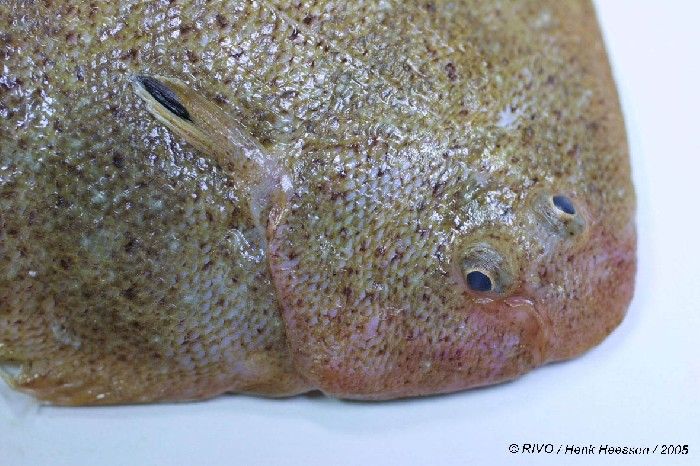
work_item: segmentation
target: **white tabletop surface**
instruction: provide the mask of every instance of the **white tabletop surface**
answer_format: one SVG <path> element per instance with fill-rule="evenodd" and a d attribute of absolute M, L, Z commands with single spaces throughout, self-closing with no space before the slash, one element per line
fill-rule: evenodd
<path fill-rule="evenodd" d="M 695 204 L 700 195 L 700 1 L 600 0 L 596 2 L 619 86 L 628 128 L 639 204 L 639 270 L 636 295 L 625 322 L 603 344 L 577 360 L 539 369 L 513 383 L 448 396 L 377 404 L 341 402 L 320 397 L 304 397 L 281 401 L 232 396 L 196 404 L 77 409 L 43 407 L 0 384 L 0 465 L 271 465 L 546 464 L 700 464 L 700 209 Z M 599 445 L 653 447 L 670 444 L 689 446 L 689 455 L 612 456 L 600 456 Z M 508 446 L 528 444 L 563 446 L 561 454 L 511 454 Z M 562 456 L 567 446 L 595 446 L 594 456 Z"/>

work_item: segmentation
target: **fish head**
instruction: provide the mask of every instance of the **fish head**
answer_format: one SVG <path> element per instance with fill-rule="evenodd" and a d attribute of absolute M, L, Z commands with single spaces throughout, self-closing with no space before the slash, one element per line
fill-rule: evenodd
<path fill-rule="evenodd" d="M 522 327 L 523 333 L 520 343 L 530 347 L 539 364 L 573 357 L 597 344 L 619 324 L 633 293 L 636 264 L 636 236 L 633 219 L 624 224 L 615 217 L 632 218 L 606 209 L 610 206 L 602 202 L 597 205 L 588 205 L 586 192 L 578 193 L 574 186 L 556 188 L 548 187 L 535 189 L 513 204 L 514 220 L 479 229 L 467 235 L 456 245 L 452 273 L 453 280 L 464 291 L 467 313 L 479 309 Z"/>
<path fill-rule="evenodd" d="M 414 153 L 406 158 L 426 166 L 406 169 L 400 152 L 380 163 L 370 157 L 350 153 L 336 157 L 337 162 L 309 171 L 307 184 L 294 195 L 271 224 L 269 233 L 271 267 L 295 364 L 309 381 L 329 394 L 349 398 L 388 398 L 447 392 L 509 380 L 547 362 L 574 357 L 602 340 L 621 320 L 632 293 L 635 263 L 635 236 L 628 203 L 619 208 L 599 197 L 589 184 L 542 183 L 524 188 L 503 175 L 487 179 L 468 157 L 430 157 L 426 162 Z"/>

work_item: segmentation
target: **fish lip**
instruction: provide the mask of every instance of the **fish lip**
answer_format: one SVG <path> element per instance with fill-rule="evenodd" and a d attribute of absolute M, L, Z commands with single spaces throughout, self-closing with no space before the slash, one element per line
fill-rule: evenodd
<path fill-rule="evenodd" d="M 498 317 L 506 319 L 507 315 L 502 315 L 503 312 L 510 313 L 521 311 L 526 312 L 528 316 L 536 322 L 542 337 L 542 343 L 535 349 L 539 356 L 537 365 L 545 364 L 553 360 L 552 355 L 553 345 L 557 338 L 554 325 L 548 313 L 538 306 L 535 298 L 530 297 L 522 287 L 517 288 L 510 296 L 502 297 L 492 293 L 481 296 L 476 296 L 468 291 L 463 277 L 458 269 L 454 266 L 449 269 L 450 275 L 455 282 L 460 285 L 464 298 L 470 300 L 473 304 Z"/>
<path fill-rule="evenodd" d="M 524 311 L 530 317 L 536 321 L 541 335 L 538 339 L 541 343 L 536 349 L 538 353 L 538 365 L 546 364 L 552 360 L 552 353 L 553 343 L 557 338 L 554 324 L 547 312 L 544 312 L 534 299 L 523 295 L 516 295 L 504 299 L 500 301 L 513 311 Z"/>

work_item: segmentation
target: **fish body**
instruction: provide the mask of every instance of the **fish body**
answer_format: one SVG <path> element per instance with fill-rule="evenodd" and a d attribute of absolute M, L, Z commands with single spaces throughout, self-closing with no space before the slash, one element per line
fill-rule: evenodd
<path fill-rule="evenodd" d="M 132 403 L 202 399 L 229 392 L 285 397 L 318 389 L 334 397 L 374 400 L 445 393 L 510 380 L 546 363 L 573 358 L 602 341 L 622 320 L 632 296 L 636 263 L 635 203 L 623 119 L 593 8 L 588 0 L 450 1 L 294 1 L 276 0 L 35 2 L 12 0 L 0 2 L 0 360 L 20 368 L 9 383 L 50 403 L 69 405 Z"/>

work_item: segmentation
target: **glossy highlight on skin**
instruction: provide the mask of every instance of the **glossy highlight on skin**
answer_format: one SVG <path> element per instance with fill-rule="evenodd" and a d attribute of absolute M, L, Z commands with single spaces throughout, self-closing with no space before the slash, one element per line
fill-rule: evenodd
<path fill-rule="evenodd" d="M 373 0 L 364 2 L 260 0 L 42 2 L 12 0 L 0 3 L 0 42 L 5 65 L 0 73 L 0 362 L 20 368 L 8 383 L 47 402 L 64 405 L 118 404 L 203 399 L 230 392 L 282 397 L 318 390 L 338 398 L 377 400 L 445 393 L 512 380 L 543 364 L 575 357 L 601 342 L 622 321 L 633 293 L 636 262 L 635 201 L 622 116 L 593 8 L 588 0 L 432 1 Z"/>

